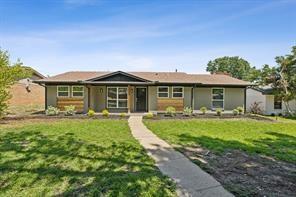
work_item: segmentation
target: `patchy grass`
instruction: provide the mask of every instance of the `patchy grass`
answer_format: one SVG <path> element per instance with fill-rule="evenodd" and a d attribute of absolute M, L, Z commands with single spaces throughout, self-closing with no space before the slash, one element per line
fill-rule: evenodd
<path fill-rule="evenodd" d="M 0 125 L 0 196 L 57 196 L 82 196 L 86 195 L 97 196 L 174 196 L 175 185 L 158 171 L 153 162 L 147 155 L 145 151 L 131 135 L 127 122 L 124 120 L 58 120 L 60 121 L 28 122 L 21 126 L 18 124 L 15 126 Z"/>
<path fill-rule="evenodd" d="M 291 120 L 282 122 L 263 122 L 252 120 L 219 120 L 143 120 L 148 128 L 173 145 L 178 150 L 217 179 L 224 187 L 236 196 L 295 196 L 296 178 L 296 124 L 295 120 Z"/>
<path fill-rule="evenodd" d="M 226 150 L 233 149 L 243 150 L 249 153 L 253 153 L 273 157 L 280 160 L 296 164 L 296 122 L 264 122 L 248 120 L 175 120 L 171 121 L 167 120 L 163 121 L 154 121 L 144 120 L 146 126 L 159 136 L 172 144 L 185 145 L 199 145 L 215 152 L 222 153 Z"/>

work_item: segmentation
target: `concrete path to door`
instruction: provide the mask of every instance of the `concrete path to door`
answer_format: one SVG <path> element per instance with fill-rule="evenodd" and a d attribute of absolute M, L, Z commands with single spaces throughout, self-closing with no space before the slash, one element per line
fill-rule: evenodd
<path fill-rule="evenodd" d="M 128 121 L 132 134 L 140 143 L 147 151 L 149 156 L 155 160 L 157 166 L 163 174 L 171 178 L 176 182 L 178 187 L 177 192 L 178 196 L 194 196 L 198 197 L 202 196 L 215 197 L 228 197 L 234 196 L 224 189 L 219 182 L 214 179 L 213 177 L 202 170 L 188 159 L 182 154 L 176 151 L 167 143 L 163 140 L 159 138 L 148 129 L 145 126 L 142 122 L 142 115 L 131 115 Z"/>

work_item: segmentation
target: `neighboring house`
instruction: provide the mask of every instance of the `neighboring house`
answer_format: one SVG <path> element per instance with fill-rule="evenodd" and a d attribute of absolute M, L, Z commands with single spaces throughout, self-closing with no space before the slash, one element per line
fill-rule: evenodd
<path fill-rule="evenodd" d="M 250 111 L 250 109 L 255 102 L 259 103 L 259 106 L 264 114 L 267 115 L 272 115 L 285 114 L 286 110 L 285 106 L 281 99 L 275 96 L 273 92 L 273 88 L 270 86 L 265 86 L 263 87 L 256 87 L 248 88 L 247 91 L 247 111 Z M 294 100 L 288 103 L 293 111 L 296 111 L 296 100 Z"/>
<path fill-rule="evenodd" d="M 29 67 L 25 68 L 31 71 L 32 71 L 32 76 L 28 78 L 22 79 L 20 80 L 12 86 L 10 92 L 12 96 L 9 100 L 8 103 L 10 109 L 18 107 L 22 107 L 35 106 L 39 105 L 44 106 L 45 94 L 45 88 L 39 85 L 32 82 L 34 80 L 38 80 L 43 79 L 46 77 L 41 74 L 35 70 Z"/>
<path fill-rule="evenodd" d="M 202 106 L 212 109 L 221 108 L 225 110 L 232 110 L 240 106 L 246 107 L 246 86 L 253 85 L 248 82 L 237 79 L 224 74 L 189 74 L 181 72 L 126 72 L 119 71 L 115 72 L 68 72 L 48 78 L 35 81 L 35 83 L 46 85 L 46 106 L 54 106 L 63 110 L 66 105 L 75 105 L 77 110 L 85 112 L 91 108 L 98 112 L 107 109 L 111 112 L 132 112 L 165 111 L 166 107 L 171 106 L 175 107 L 177 111 L 183 111 L 183 107 L 191 107 L 195 110 L 199 110 Z"/>

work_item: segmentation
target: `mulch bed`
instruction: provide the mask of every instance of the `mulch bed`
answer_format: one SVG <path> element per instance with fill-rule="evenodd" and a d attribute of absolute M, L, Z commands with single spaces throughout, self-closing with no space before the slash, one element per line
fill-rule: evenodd
<path fill-rule="evenodd" d="M 216 154 L 200 147 L 175 147 L 181 152 L 218 180 L 224 187 L 236 196 L 296 196 L 296 166 L 295 164 L 279 161 L 272 158 L 256 155 L 251 155 L 239 150 L 227 151 L 222 154 Z"/>
<path fill-rule="evenodd" d="M 61 113 L 61 114 L 53 116 L 47 116 L 44 114 L 38 114 L 23 116 L 7 116 L 0 119 L 0 124 L 1 122 L 10 121 L 24 120 L 37 119 L 127 119 L 130 117 L 127 115 L 124 117 L 120 117 L 120 115 L 109 115 L 109 117 L 107 117 L 100 115 L 95 115 L 92 117 L 87 116 L 86 114 L 76 114 L 72 116 L 67 116 Z"/>
<path fill-rule="evenodd" d="M 173 119 L 181 119 L 179 120 L 186 119 L 247 119 L 252 119 L 262 121 L 268 121 L 272 122 L 277 121 L 266 117 L 248 114 L 237 115 L 229 114 L 223 114 L 220 116 L 219 116 L 215 114 L 194 114 L 190 116 L 186 116 L 181 113 L 178 113 L 174 116 L 169 116 L 164 113 L 158 113 L 158 114 L 153 117 L 154 118 L 148 118 L 152 120 Z"/>

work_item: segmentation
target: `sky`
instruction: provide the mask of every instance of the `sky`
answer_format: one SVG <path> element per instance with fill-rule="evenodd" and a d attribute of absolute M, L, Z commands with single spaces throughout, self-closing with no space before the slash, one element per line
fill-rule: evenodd
<path fill-rule="evenodd" d="M 194 73 L 206 73 L 206 66 L 209 61 L 219 57 L 228 56 L 239 56 L 249 61 L 251 65 L 259 68 L 264 64 L 275 65 L 274 57 L 287 54 L 296 43 L 296 0 L 240 0 L 236 1 L 208 0 L 179 0 L 132 0 L 44 0 L 40 1 L 28 0 L 0 0 L 0 49 L 9 51 L 13 63 L 19 58 L 25 65 L 33 67 L 44 75 L 53 75 L 68 71 L 176 71 Z"/>

